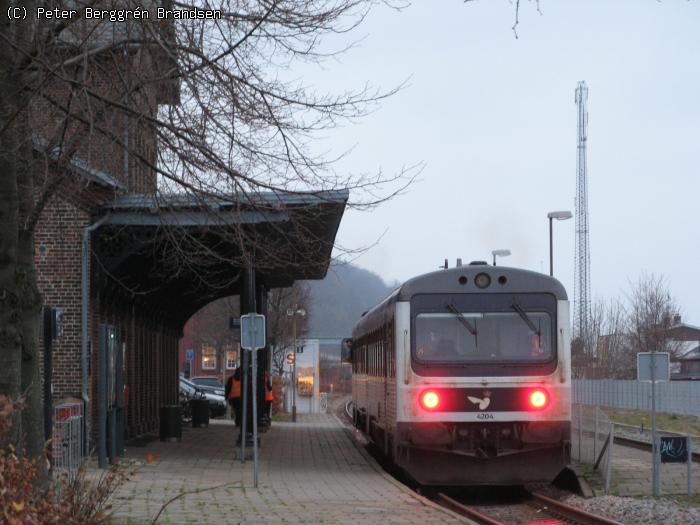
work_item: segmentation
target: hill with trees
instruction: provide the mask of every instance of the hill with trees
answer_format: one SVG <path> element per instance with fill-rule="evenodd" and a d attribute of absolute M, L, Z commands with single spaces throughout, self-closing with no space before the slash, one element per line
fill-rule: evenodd
<path fill-rule="evenodd" d="M 395 287 L 386 284 L 377 274 L 350 264 L 332 265 L 325 279 L 318 281 L 307 281 L 310 290 L 309 313 L 309 327 L 308 338 L 326 338 L 347 337 L 351 335 L 352 329 L 363 313 L 386 297 Z"/>

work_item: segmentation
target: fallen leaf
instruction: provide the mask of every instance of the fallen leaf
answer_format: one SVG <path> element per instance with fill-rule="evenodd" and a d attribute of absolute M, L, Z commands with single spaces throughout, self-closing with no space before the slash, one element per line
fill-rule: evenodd
<path fill-rule="evenodd" d="M 11 504 L 12 507 L 15 512 L 21 512 L 23 511 L 25 507 L 25 503 L 23 502 L 14 502 L 14 500 Z"/>
<path fill-rule="evenodd" d="M 152 453 L 148 453 L 145 459 L 146 462 L 149 463 L 154 461 L 157 459 L 156 455 Z"/>

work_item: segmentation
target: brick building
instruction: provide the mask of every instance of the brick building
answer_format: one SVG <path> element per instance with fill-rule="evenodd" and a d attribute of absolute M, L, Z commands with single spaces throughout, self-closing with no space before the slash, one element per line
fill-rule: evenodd
<path fill-rule="evenodd" d="M 100 463 L 118 451 L 121 440 L 158 430 L 161 406 L 178 404 L 179 342 L 185 322 L 203 306 L 220 297 L 241 295 L 242 312 L 265 312 L 266 290 L 289 286 L 297 279 L 317 279 L 325 276 L 334 240 L 348 197 L 347 191 L 282 194 L 257 194 L 253 202 L 249 195 L 232 195 L 213 203 L 181 194 L 161 194 L 154 167 L 157 162 L 157 132 L 149 123 L 163 105 L 178 104 L 177 82 L 149 82 L 173 64 L 153 45 L 143 44 L 94 53 L 81 81 L 97 96 L 116 102 L 128 96 L 130 112 L 121 112 L 116 105 L 106 104 L 81 108 L 93 112 L 94 122 L 69 125 L 57 148 L 55 132 L 63 117 L 60 112 L 41 105 L 31 108 L 35 155 L 47 163 L 44 184 L 60 183 L 60 190 L 47 202 L 35 229 L 35 260 L 38 282 L 44 305 L 63 309 L 63 334 L 53 345 L 51 379 L 54 403 L 66 398 L 82 400 L 86 415 L 86 451 L 97 447 Z M 232 228 L 242 228 L 270 251 L 288 252 L 276 262 L 261 257 L 245 267 L 231 263 L 243 259 L 245 247 L 229 241 Z M 94 50 L 117 35 L 127 23 L 115 23 L 91 37 Z M 214 260 L 183 256 L 186 239 L 205 248 Z M 79 24 L 65 35 L 67 46 L 86 29 Z M 292 259 L 304 262 L 295 266 L 281 263 Z M 55 97 L 68 96 L 59 85 Z M 159 24 L 158 31 L 167 33 L 171 28 Z M 300 224 L 308 237 L 299 237 Z M 260 362 L 268 362 L 263 351 Z"/>

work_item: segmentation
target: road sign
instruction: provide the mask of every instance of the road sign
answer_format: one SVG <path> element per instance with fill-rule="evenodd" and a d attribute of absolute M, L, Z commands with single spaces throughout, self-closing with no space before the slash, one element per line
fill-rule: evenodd
<path fill-rule="evenodd" d="M 248 350 L 257 350 L 265 347 L 266 343 L 266 339 L 265 316 L 258 314 L 248 314 L 241 316 L 241 348 Z"/>
<path fill-rule="evenodd" d="M 192 361 L 194 358 L 194 353 L 193 349 L 187 349 L 186 352 L 186 360 L 188 361 Z"/>
<path fill-rule="evenodd" d="M 295 354 L 291 352 L 286 355 L 286 360 L 287 364 L 292 365 L 294 362 L 295 358 Z"/>
<path fill-rule="evenodd" d="M 669 352 L 641 352 L 637 354 L 637 377 L 638 381 L 651 381 L 653 377 L 654 381 L 669 381 L 670 377 Z M 653 367 L 653 376 L 652 374 L 652 365 Z"/>

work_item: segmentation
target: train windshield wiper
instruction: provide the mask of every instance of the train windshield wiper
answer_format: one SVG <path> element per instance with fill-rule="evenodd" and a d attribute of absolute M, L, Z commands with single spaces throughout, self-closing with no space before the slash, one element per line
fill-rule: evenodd
<path fill-rule="evenodd" d="M 462 324 L 468 329 L 470 333 L 476 337 L 477 333 L 476 329 L 469 321 L 452 303 L 448 303 L 445 307 L 452 312 L 460 322 Z"/>
<path fill-rule="evenodd" d="M 520 317 L 537 336 L 541 335 L 540 331 L 535 325 L 532 320 L 528 315 L 517 302 L 513 301 L 512 305 L 511 305 L 514 310 L 518 313 Z"/>

